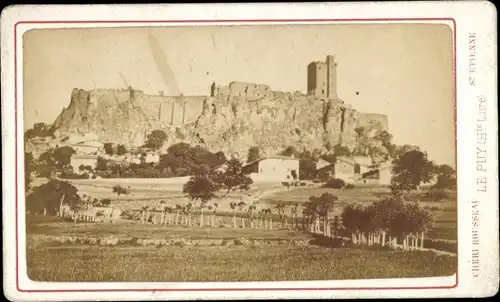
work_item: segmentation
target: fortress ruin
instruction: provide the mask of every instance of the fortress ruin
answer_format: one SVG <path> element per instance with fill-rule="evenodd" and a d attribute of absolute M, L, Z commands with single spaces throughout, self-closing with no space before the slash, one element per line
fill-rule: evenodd
<path fill-rule="evenodd" d="M 146 94 L 140 90 L 136 90 L 131 87 L 127 89 L 97 89 L 89 91 L 74 89 L 72 96 L 72 102 L 83 104 L 79 101 L 88 100 L 88 105 L 101 106 L 108 108 L 114 104 L 118 106 L 126 106 L 140 111 L 141 115 L 149 120 L 158 121 L 161 125 L 178 127 L 195 122 L 200 115 L 206 110 L 211 110 L 215 113 L 219 105 L 225 105 L 231 103 L 247 102 L 258 107 L 263 107 L 274 99 L 287 99 L 291 101 L 299 98 L 316 99 L 324 104 L 330 100 L 349 110 L 353 110 L 351 105 L 345 103 L 337 96 L 337 64 L 333 56 L 328 55 L 324 62 L 315 61 L 307 65 L 307 93 L 297 92 L 285 92 L 273 90 L 268 85 L 235 81 L 225 85 L 212 84 L 208 95 L 173 96 L 155 95 Z M 373 120 L 380 123 L 384 128 L 388 129 L 387 117 L 382 114 L 362 113 L 358 112 L 358 126 L 362 126 Z"/>

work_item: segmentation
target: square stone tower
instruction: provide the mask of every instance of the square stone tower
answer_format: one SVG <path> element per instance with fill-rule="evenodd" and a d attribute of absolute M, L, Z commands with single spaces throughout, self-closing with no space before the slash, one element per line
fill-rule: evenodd
<path fill-rule="evenodd" d="M 334 56 L 329 55 L 326 57 L 326 61 L 322 62 L 316 61 L 312 62 L 308 65 L 307 76 L 307 89 L 308 93 L 316 97 L 321 98 L 328 98 L 333 99 L 337 98 L 337 91 L 336 87 L 337 79 L 337 64 L 335 61 Z"/>

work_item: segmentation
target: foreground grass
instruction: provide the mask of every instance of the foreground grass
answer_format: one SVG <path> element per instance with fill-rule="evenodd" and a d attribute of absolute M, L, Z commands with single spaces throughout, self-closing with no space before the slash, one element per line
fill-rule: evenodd
<path fill-rule="evenodd" d="M 266 247 L 243 246 L 239 247 L 143 247 L 103 247 L 76 245 L 46 244 L 38 247 L 28 246 L 28 275 L 31 280 L 38 281 L 83 282 L 178 282 L 201 281 L 270 281 L 293 280 L 326 280 L 446 276 L 454 274 L 456 267 L 456 257 L 437 256 L 429 252 L 410 252 L 364 249 L 329 249 L 315 246 L 299 247 L 280 246 Z"/>

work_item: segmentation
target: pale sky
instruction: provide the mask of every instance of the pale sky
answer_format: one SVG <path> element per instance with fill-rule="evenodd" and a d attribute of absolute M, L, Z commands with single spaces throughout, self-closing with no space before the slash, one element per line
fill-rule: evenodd
<path fill-rule="evenodd" d="M 208 95 L 211 83 L 226 84 L 232 81 L 244 81 L 271 85 L 273 90 L 292 91 L 299 90 L 305 92 L 307 85 L 307 66 L 310 61 L 324 61 L 327 54 L 334 55 L 338 64 L 338 96 L 361 112 L 382 113 L 388 115 L 390 132 L 394 135 L 394 142 L 398 144 L 416 144 L 429 153 L 429 158 L 437 163 L 455 166 L 452 55 L 452 29 L 445 25 L 419 24 L 348 24 L 342 25 L 214 26 L 155 28 L 131 28 L 43 30 L 30 31 L 24 35 L 24 87 L 25 127 L 30 128 L 36 122 L 52 123 L 64 107 L 69 105 L 72 88 L 90 89 L 97 88 L 124 88 L 130 86 L 155 95 L 159 90 L 169 93 L 155 63 L 147 35 L 153 33 L 167 57 L 181 93 L 185 95 Z"/>

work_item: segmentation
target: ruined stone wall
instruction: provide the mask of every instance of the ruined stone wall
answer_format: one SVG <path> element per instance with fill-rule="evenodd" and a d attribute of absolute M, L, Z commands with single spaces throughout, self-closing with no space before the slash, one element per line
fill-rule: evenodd
<path fill-rule="evenodd" d="M 238 99 L 243 100 L 243 99 L 251 101 L 272 96 L 272 92 L 270 87 L 268 85 L 252 83 L 244 82 L 232 82 L 227 86 L 213 86 L 211 96 L 216 98 L 223 99 L 231 100 Z"/>
<path fill-rule="evenodd" d="M 189 123 L 194 122 L 198 116 L 202 113 L 204 101 L 209 97 L 207 96 L 158 96 L 148 95 L 147 100 L 148 104 L 144 103 L 143 107 L 149 107 L 152 112 L 156 113 L 157 117 L 156 117 L 163 125 L 169 125 L 180 126 Z"/>
<path fill-rule="evenodd" d="M 155 129 L 161 129 L 167 133 L 168 140 L 166 146 L 183 141 L 190 144 L 199 144 L 215 152 L 223 150 L 227 154 L 247 154 L 249 147 L 258 146 L 268 154 L 276 154 L 289 146 L 294 146 L 298 149 L 317 150 L 330 149 L 339 143 L 353 151 L 357 146 L 357 138 L 356 127 L 379 122 L 386 130 L 388 126 L 387 117 L 382 114 L 359 113 L 350 105 L 339 99 L 323 99 L 297 92 L 283 92 L 267 90 L 267 86 L 255 85 L 253 92 L 264 91 L 270 95 L 253 100 L 245 96 L 237 96 L 227 99 L 219 97 L 197 96 L 174 96 L 146 95 L 142 91 L 125 89 L 119 90 L 105 89 L 88 91 L 77 89 L 72 92 L 70 105 L 64 109 L 53 124 L 58 133 L 84 134 L 95 133 L 101 142 L 111 142 L 133 147 L 142 145 L 148 133 Z M 236 93 L 247 87 L 241 83 L 233 87 Z"/>

